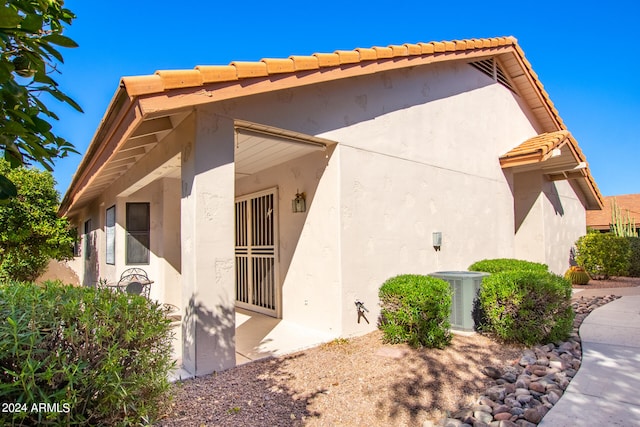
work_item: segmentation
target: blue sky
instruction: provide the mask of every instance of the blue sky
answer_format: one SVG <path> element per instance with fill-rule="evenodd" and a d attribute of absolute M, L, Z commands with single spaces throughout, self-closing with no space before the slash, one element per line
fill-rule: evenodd
<path fill-rule="evenodd" d="M 152 74 L 159 69 L 190 69 L 198 65 L 225 65 L 235 60 L 259 60 L 265 57 L 284 57 L 371 46 L 512 35 L 516 37 L 563 119 L 586 155 L 594 177 L 603 195 L 640 193 L 640 66 L 640 3 L 629 1 L 542 1 L 511 4 L 470 1 L 445 2 L 415 1 L 378 2 L 374 1 L 272 2 L 246 2 L 115 0 L 104 1 L 66 0 L 65 5 L 79 16 L 64 34 L 74 39 L 81 47 L 62 50 L 65 60 L 56 79 L 63 90 L 77 101 L 86 112 L 80 115 L 66 106 L 51 105 L 61 118 L 53 129 L 84 153 L 105 112 L 122 76 Z M 81 154 L 57 161 L 54 174 L 61 194 L 65 192 L 81 159 Z"/>

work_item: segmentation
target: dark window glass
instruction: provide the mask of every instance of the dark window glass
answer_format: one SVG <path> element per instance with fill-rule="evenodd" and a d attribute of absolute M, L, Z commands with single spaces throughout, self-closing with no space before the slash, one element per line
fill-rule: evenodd
<path fill-rule="evenodd" d="M 149 264 L 150 235 L 150 207 L 149 203 L 126 203 L 126 264 Z"/>
<path fill-rule="evenodd" d="M 91 244 L 92 246 L 91 237 L 91 219 L 88 220 L 84 222 L 84 256 L 85 260 L 89 260 L 91 256 Z"/>
<path fill-rule="evenodd" d="M 73 246 L 71 246 L 71 251 L 73 252 L 73 256 L 75 257 L 79 257 L 80 255 L 80 236 L 78 236 L 78 227 L 77 227 L 73 229 L 73 235 L 77 237 L 76 238 L 73 243 Z"/>

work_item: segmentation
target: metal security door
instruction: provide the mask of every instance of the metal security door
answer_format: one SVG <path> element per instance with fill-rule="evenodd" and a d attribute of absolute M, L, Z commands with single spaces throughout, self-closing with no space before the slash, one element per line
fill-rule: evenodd
<path fill-rule="evenodd" d="M 276 216 L 277 212 L 277 193 L 275 188 L 236 199 L 235 208 L 236 237 L 235 242 L 236 286 L 236 303 L 240 307 L 270 315 L 276 317 L 278 312 L 279 297 L 278 293 L 277 256 L 278 237 Z"/>

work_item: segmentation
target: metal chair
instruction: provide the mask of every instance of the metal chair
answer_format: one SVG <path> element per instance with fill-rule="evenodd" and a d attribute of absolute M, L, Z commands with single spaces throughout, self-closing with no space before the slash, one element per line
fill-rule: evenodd
<path fill-rule="evenodd" d="M 144 269 L 140 268 L 130 268 L 125 270 L 124 270 L 121 276 L 119 281 L 123 281 L 123 279 L 124 279 L 131 276 L 135 276 L 148 281 L 148 275 Z"/>
<path fill-rule="evenodd" d="M 150 286 L 153 282 L 148 277 L 147 273 L 143 269 L 137 268 L 132 268 L 124 271 L 121 276 L 118 282 L 118 288 L 130 294 L 143 296 L 148 299 L 150 292 Z"/>

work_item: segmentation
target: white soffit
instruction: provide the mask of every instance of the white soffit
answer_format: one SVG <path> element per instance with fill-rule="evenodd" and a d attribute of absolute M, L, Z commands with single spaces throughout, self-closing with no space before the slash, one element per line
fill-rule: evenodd
<path fill-rule="evenodd" d="M 236 177 L 248 176 L 277 165 L 317 151 L 325 151 L 327 147 L 335 142 L 299 133 L 243 121 L 236 121 L 235 161 Z"/>

